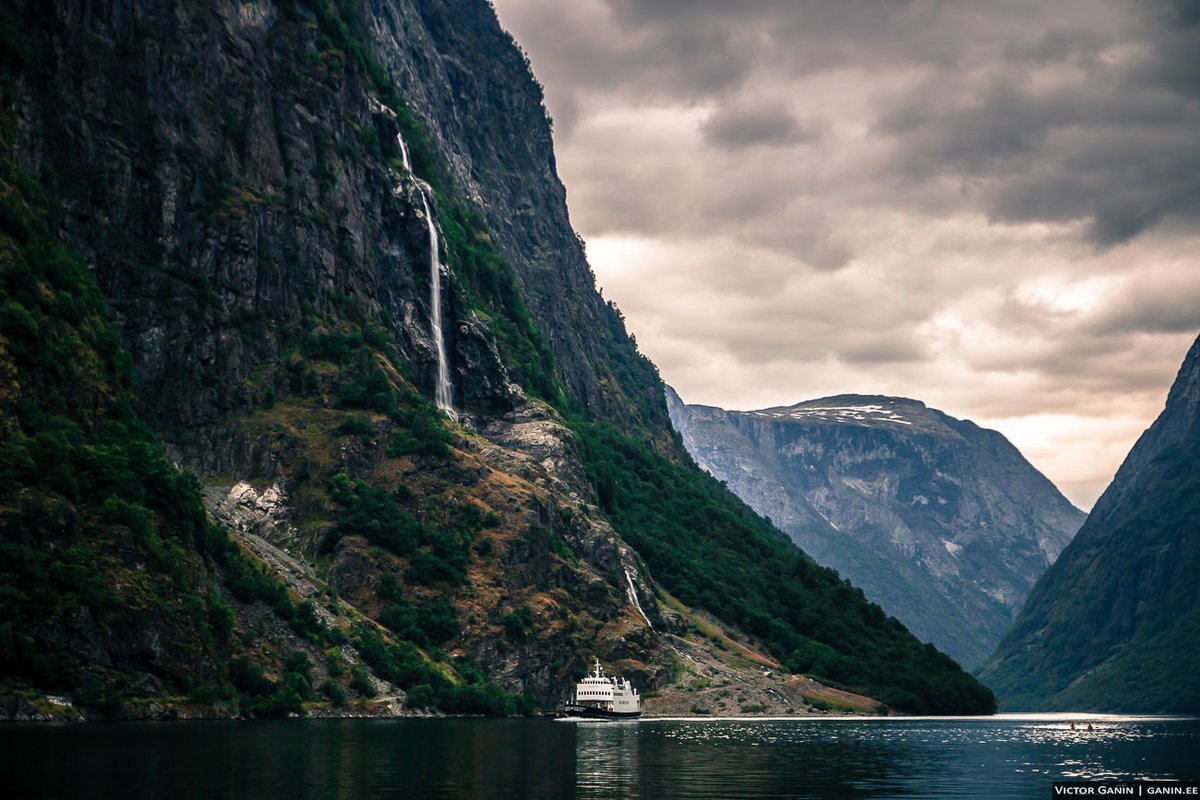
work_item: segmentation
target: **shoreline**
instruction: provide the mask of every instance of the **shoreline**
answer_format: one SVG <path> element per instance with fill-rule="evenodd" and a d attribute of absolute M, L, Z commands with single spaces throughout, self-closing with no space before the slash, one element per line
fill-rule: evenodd
<path fill-rule="evenodd" d="M 317 703 L 305 709 L 306 713 L 259 720 L 236 713 L 229 705 L 192 703 L 180 698 L 157 698 L 129 701 L 115 714 L 96 713 L 88 714 L 62 696 L 44 695 L 36 697 L 0 697 L 0 724 L 73 725 L 89 723 L 139 722 L 263 721 L 275 719 L 486 719 L 478 715 L 457 715 L 402 709 L 394 701 L 368 702 L 339 708 Z M 1004 722 L 1126 722 L 1200 719 L 1199 714 L 1183 712 L 1123 713 L 1087 711 L 1023 712 L 1000 712 L 989 715 L 960 715 L 850 714 L 820 711 L 806 714 L 661 714 L 646 714 L 635 720 L 603 720 L 607 722 L 633 723 L 684 722 L 690 723 L 828 721 L 889 722 L 999 721 Z M 525 717 L 512 717 L 508 719 L 560 719 L 554 712 L 541 712 Z"/>

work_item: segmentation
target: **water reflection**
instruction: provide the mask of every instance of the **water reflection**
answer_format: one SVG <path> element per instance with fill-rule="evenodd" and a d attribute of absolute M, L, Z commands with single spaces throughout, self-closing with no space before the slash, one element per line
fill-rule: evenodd
<path fill-rule="evenodd" d="M 893 796 L 907 795 L 914 778 L 923 773 L 946 775 L 955 772 L 938 751 L 930 752 L 900 736 L 896 740 L 848 727 L 831 727 L 794 720 L 766 722 L 748 720 L 693 722 L 661 722 L 646 720 L 631 729 L 611 729 L 604 726 L 580 730 L 577 740 L 577 796 L 581 798 L 649 797 L 725 798 L 730 797 L 877 797 L 882 786 Z"/>
<path fill-rule="evenodd" d="M 1024 720 L 992 719 L 862 720 L 649 720 L 618 728 L 601 724 L 580 729 L 576 740 L 578 798 L 650 797 L 743 798 L 780 796 L 801 798 L 864 797 L 1045 797 L 1053 780 L 1072 779 L 1194 777 L 1198 769 L 1188 754 L 1200 752 L 1200 726 L 1195 722 L 1109 718 L 1071 731 L 1068 720 L 1053 718 Z"/>
<path fill-rule="evenodd" d="M 5 775 L 4 797 L 236 798 L 243 800 L 283 797 L 390 798 L 686 798 L 1047 797 L 1053 779 L 1200 778 L 1200 720 L 1094 717 L 1071 730 L 1068 718 L 999 718 L 982 719 L 641 721 L 634 723 L 571 724 L 540 720 L 292 720 L 275 722 L 48 726 L 0 726 L 0 765 Z"/>
<path fill-rule="evenodd" d="M 550 723 L 518 720 L 286 720 L 274 722 L 91 725 L 62 727 L 36 726 L 0 726 L 0 760 L 6 779 L 5 796 L 28 798 L 122 797 L 137 798 L 237 798 L 241 800 L 284 797 L 389 798 L 549 798 L 571 796 L 574 784 L 574 741 Z"/>
<path fill-rule="evenodd" d="M 639 776 L 641 728 L 638 722 L 602 722 L 598 723 L 576 723 L 576 787 L 580 798 L 638 798 L 642 796 Z"/>

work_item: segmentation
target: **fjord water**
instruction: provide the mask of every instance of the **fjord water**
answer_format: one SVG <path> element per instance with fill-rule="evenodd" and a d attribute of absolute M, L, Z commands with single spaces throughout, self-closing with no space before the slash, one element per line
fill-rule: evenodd
<path fill-rule="evenodd" d="M 148 723 L 0 727 L 6 797 L 240 798 L 366 797 L 425 798 L 701 798 L 1050 797 L 1052 780 L 1200 778 L 1200 718 L 1036 715 L 964 719 L 645 720 L 625 723 L 566 723 L 543 720 L 288 720 L 269 722 Z"/>

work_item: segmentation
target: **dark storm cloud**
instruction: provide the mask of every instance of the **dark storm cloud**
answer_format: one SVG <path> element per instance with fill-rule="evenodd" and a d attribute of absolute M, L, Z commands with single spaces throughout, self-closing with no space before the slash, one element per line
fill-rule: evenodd
<path fill-rule="evenodd" d="M 917 184 L 951 177 L 974 185 L 966 200 L 999 222 L 1082 222 L 1085 238 L 1102 248 L 1119 244 L 1172 219 L 1200 228 L 1200 35 L 1194 1 L 1125 7 L 1115 3 L 1008 3 L 840 2 L 799 4 L 783 0 L 731 3 L 710 0 L 610 0 L 562 4 L 541 0 L 511 0 L 501 6 L 522 22 L 518 32 L 537 60 L 535 66 L 554 73 L 550 97 L 569 134 L 579 113 L 579 91 L 595 91 L 635 102 L 703 103 L 713 108 L 700 127 L 704 144 L 731 152 L 758 146 L 778 147 L 814 141 L 819 127 L 782 106 L 747 105 L 740 95 L 765 81 L 786 82 L 837 69 L 880 70 L 924 69 L 926 80 L 887 99 L 872 127 L 877 137 L 894 145 L 881 177 L 891 176 L 897 203 Z"/>
<path fill-rule="evenodd" d="M 1169 219 L 1200 229 L 1200 53 L 1200 27 L 1178 25 L 1187 15 L 1164 13 L 1146 16 L 1147 26 L 1126 41 L 1112 39 L 1102 49 L 1093 35 L 1060 36 L 1029 48 L 1040 74 L 1019 60 L 1001 65 L 990 83 L 928 102 L 912 104 L 899 97 L 896 108 L 879 119 L 877 132 L 897 142 L 891 169 L 913 183 L 951 175 L 977 180 L 979 203 L 992 219 L 1005 222 L 1082 221 L 1086 237 L 1101 248 L 1123 243 Z"/>
<path fill-rule="evenodd" d="M 1188 226 L 1200 227 L 1200 139 L 1181 125 L 1136 130 L 1131 126 L 1121 130 L 1088 130 L 1081 127 L 1062 133 L 1057 142 L 1042 149 L 1056 152 L 1057 158 L 1021 168 L 1008 175 L 997 175 L 986 193 L 986 210 L 993 220 L 1011 222 L 1084 220 L 1087 239 L 1102 247 L 1120 244 L 1172 217 Z M 1200 113 L 1192 124 L 1200 126 Z M 996 164 L 997 173 L 1003 169 L 1003 164 Z"/>

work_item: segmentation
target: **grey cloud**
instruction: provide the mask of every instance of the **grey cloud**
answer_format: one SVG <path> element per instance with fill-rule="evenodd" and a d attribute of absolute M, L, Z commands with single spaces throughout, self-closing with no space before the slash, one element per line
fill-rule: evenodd
<path fill-rule="evenodd" d="M 1121 395 L 1162 389 L 1164 374 L 1172 374 L 1178 367 L 1178 363 L 1167 364 L 1165 360 L 1125 359 L 1110 357 L 1101 359 L 1077 361 L 1055 354 L 1032 364 L 1043 372 L 1061 383 L 1070 383 L 1073 393 L 1087 393 Z M 1078 397 L 1074 397 L 1074 402 L 1078 405 L 1080 401 Z"/>
<path fill-rule="evenodd" d="M 757 52 L 756 64 L 785 69 L 796 76 L 846 65 L 875 65 L 915 61 L 948 65 L 958 62 L 967 48 L 963 35 L 972 23 L 974 15 L 970 9 L 919 2 L 875 2 L 871 0 L 844 0 L 822 3 L 797 3 L 792 0 L 754 0 L 732 4 L 723 0 L 607 0 L 624 31 L 653 31 L 668 42 L 684 28 L 740 30 L 753 33 L 741 41 Z M 1028 8 L 1029 3 L 1017 2 L 1009 5 Z"/>
<path fill-rule="evenodd" d="M 714 19 L 688 18 L 687 23 L 662 27 L 630 25 L 618 15 L 613 15 L 600 0 L 578 0 L 569 4 L 539 0 L 512 0 L 498 4 L 502 22 L 513 30 L 522 46 L 530 51 L 535 71 L 546 84 L 556 83 L 575 92 L 583 90 L 609 92 L 644 101 L 656 99 L 693 100 L 740 88 L 757 59 L 754 50 L 738 40 L 738 28 Z M 553 82 L 544 76 L 553 74 Z"/>
<path fill-rule="evenodd" d="M 898 97 L 896 108 L 880 117 L 875 131 L 897 143 L 890 169 L 904 180 L 922 183 L 950 174 L 978 180 L 978 203 L 996 221 L 1083 221 L 1086 238 L 1102 248 L 1124 243 L 1172 218 L 1200 230 L 1200 104 L 1200 29 L 1152 25 L 1129 40 L 1147 53 L 1108 64 L 1090 57 L 1081 82 L 1074 65 L 1053 63 L 1083 49 L 1094 54 L 1097 46 L 1090 35 L 1078 37 L 1085 45 L 1066 39 L 1035 49 L 1040 57 L 1059 69 L 1062 80 L 1046 89 L 1019 64 L 1000 65 L 1001 74 L 981 88 L 955 87 L 952 77 L 935 78 L 929 90 L 941 83 L 950 89 L 938 102 L 913 105 Z"/>
<path fill-rule="evenodd" d="M 778 187 L 755 183 L 744 183 L 725 187 L 709 198 L 704 199 L 698 210 L 703 217 L 715 221 L 725 219 L 750 220 L 780 211 L 786 203 L 786 195 L 782 193 Z"/>
<path fill-rule="evenodd" d="M 1158 222 L 1163 217 L 1163 210 L 1159 207 L 1143 202 L 1136 198 L 1119 199 L 1098 203 L 1091 213 L 1091 219 L 1087 229 L 1089 238 L 1099 246 L 1108 247 L 1123 243 L 1133 238 Z"/>
<path fill-rule="evenodd" d="M 754 226 L 744 238 L 753 243 L 796 258 L 808 266 L 822 272 L 834 272 L 848 265 L 856 254 L 853 247 L 834 234 L 831 227 L 818 220 L 792 218 L 784 221 L 773 220 L 764 225 Z"/>
<path fill-rule="evenodd" d="M 1118 335 L 1132 333 L 1163 333 L 1174 334 L 1200 331 L 1200 280 L 1192 287 L 1179 287 L 1174 285 L 1139 288 L 1118 298 L 1116 302 L 1087 321 L 1085 328 L 1089 333 L 1099 335 Z"/>
<path fill-rule="evenodd" d="M 819 135 L 816 125 L 812 123 L 802 123 L 787 110 L 777 107 L 746 108 L 734 105 L 720 107 L 701 124 L 701 131 L 705 141 L 715 147 L 728 150 L 741 150 L 756 146 L 779 146 L 815 142 Z"/>
<path fill-rule="evenodd" d="M 551 109 L 560 119 L 560 137 L 569 138 L 600 96 L 617 103 L 711 104 L 716 108 L 700 126 L 703 143 L 717 151 L 734 152 L 799 144 L 827 145 L 818 126 L 798 119 L 785 106 L 741 102 L 748 88 L 769 84 L 780 87 L 816 72 L 845 68 L 885 73 L 921 67 L 927 78 L 915 87 L 893 93 L 874 125 L 875 137 L 892 143 L 893 156 L 872 179 L 880 203 L 904 204 L 924 184 L 939 185 L 947 177 L 957 178 L 968 192 L 943 203 L 977 208 L 995 222 L 1079 222 L 1088 241 L 1103 248 L 1123 243 L 1172 219 L 1200 228 L 1200 95 L 1200 27 L 1189 23 L 1195 14 L 1191 2 L 1153 4 L 1137 14 L 1117 3 L 1038 3 L 1018 1 L 984 7 L 913 3 L 838 2 L 797 4 L 784 0 L 732 4 L 713 0 L 585 0 L 567 5 L 540 0 L 502 1 L 503 20 L 513 22 L 548 84 Z M 628 193 L 594 198 L 613 207 L 608 215 L 635 224 Z M 707 231 L 704 215 L 686 215 L 675 223 Z M 795 188 L 780 187 L 772 206 L 783 209 Z M 651 195 L 656 200 L 676 184 L 662 182 Z M 831 146 L 851 146 L 832 136 Z"/>
<path fill-rule="evenodd" d="M 1032 152 L 1043 140 L 1052 123 L 1047 117 L 1059 111 L 1056 105 L 1049 112 L 1036 99 L 1028 97 L 1011 80 L 1000 80 L 980 91 L 961 98 L 957 107 L 939 108 L 929 102 L 910 106 L 903 97 L 898 108 L 882 117 L 876 128 L 878 133 L 896 138 L 900 144 L 893 168 L 917 180 L 946 172 L 973 174 L 989 172 L 1015 157 Z M 929 86 L 925 91 L 936 92 L 939 87 Z"/>
<path fill-rule="evenodd" d="M 1032 0 L 1012 2 L 982 22 L 972 8 L 916 2 L 878 2 L 863 0 L 797 4 L 792 0 L 765 0 L 737 3 L 711 0 L 579 0 L 497 0 L 502 21 L 533 56 L 535 70 L 545 82 L 571 86 L 573 90 L 599 91 L 642 102 L 680 101 L 693 103 L 733 96 L 765 74 L 782 73 L 794 78 L 842 67 L 875 68 L 922 63 L 949 69 L 971 58 L 973 34 L 982 23 L 994 32 L 1023 27 L 1022 17 L 1043 6 Z M 1052 12 L 1069 17 L 1074 3 L 1056 3 Z"/>
<path fill-rule="evenodd" d="M 1184 28 L 1191 28 L 1200 27 L 1200 3 L 1195 0 L 1175 0 L 1170 5 L 1170 9 L 1174 16 L 1176 24 Z"/>
<path fill-rule="evenodd" d="M 546 104 L 548 109 L 553 109 L 552 117 L 555 134 L 558 138 L 571 137 L 582 117 L 582 109 L 577 95 L 572 91 L 558 85 L 546 88 Z"/>
<path fill-rule="evenodd" d="M 837 357 L 847 363 L 859 365 L 872 365 L 919 362 L 929 360 L 931 355 L 926 344 L 912 336 L 898 335 L 894 332 L 867 334 L 850 340 L 836 350 Z"/>
<path fill-rule="evenodd" d="M 688 317 L 684 325 L 690 328 L 689 337 L 699 341 L 712 341 L 714 346 L 726 348 L 743 364 L 814 363 L 832 359 L 854 365 L 910 363 L 930 360 L 933 354 L 915 330 L 933 311 L 924 298 L 911 298 L 886 306 L 871 304 L 869 291 L 846 289 L 844 282 L 834 280 L 799 298 L 792 296 L 785 302 L 771 304 L 759 302 L 745 303 L 726 309 L 720 315 L 704 314 Z M 858 298 L 859 302 L 851 307 L 837 305 L 838 296 Z"/>
<path fill-rule="evenodd" d="M 832 286 L 785 304 L 770 305 L 758 302 L 735 290 L 712 294 L 702 299 L 694 298 L 670 315 L 671 337 L 690 343 L 695 352 L 729 354 L 740 366 L 752 368 L 780 365 L 816 364 L 834 360 L 858 366 L 909 363 L 928 360 L 933 356 L 914 330 L 925 313 L 918 307 L 885 308 L 873 309 L 865 303 L 856 311 L 839 310 L 829 301 L 840 292 Z M 774 283 L 775 292 L 782 293 L 782 287 Z M 736 278 L 737 272 L 731 271 L 730 277 Z"/>
<path fill-rule="evenodd" d="M 1088 408 L 1100 411 L 1095 407 L 1136 396 L 1150 397 L 1147 425 L 1163 399 L 1153 395 L 1158 392 L 1165 396 L 1165 385 L 1178 368 L 1180 355 L 1159 349 L 1150 352 L 1145 344 L 1115 336 L 1094 336 L 1052 346 L 1030 342 L 1026 348 L 1018 347 L 974 358 L 969 363 L 970 375 L 996 378 L 1007 375 L 1018 385 L 1024 384 L 1028 387 L 1019 394 L 1004 394 L 992 397 L 981 395 L 973 397 L 970 404 L 980 410 L 975 413 L 991 415 L 1027 415 L 1033 408 L 1039 413 L 1075 413 Z"/>
<path fill-rule="evenodd" d="M 1097 31 L 1081 29 L 1056 28 L 1047 31 L 1039 38 L 1030 41 L 1008 42 L 1005 47 L 1005 56 L 1011 61 L 1029 61 L 1041 64 L 1063 62 L 1071 62 L 1086 65 L 1095 65 L 1105 44 L 1105 38 Z"/>
<path fill-rule="evenodd" d="M 999 329 L 1021 331 L 1024 336 L 1031 339 L 1053 340 L 1060 337 L 1063 327 L 1071 323 L 1071 312 L 1048 307 L 1044 304 L 1024 299 L 1018 296 L 1013 288 L 1009 287 L 1002 292 L 1002 298 L 994 310 L 990 321 Z M 1005 368 L 1013 368 L 1011 364 Z"/>
<path fill-rule="evenodd" d="M 1064 133 L 1054 148 L 1058 160 L 1005 177 L 997 177 L 987 192 L 986 205 L 990 218 L 1002 221 L 1040 221 L 1085 220 L 1087 237 L 1098 246 L 1107 247 L 1122 243 L 1172 217 L 1191 227 L 1200 228 L 1200 139 L 1183 125 L 1154 130 L 1118 130 L 1099 134 L 1087 131 Z M 1193 124 L 1200 127 L 1200 113 Z"/>

